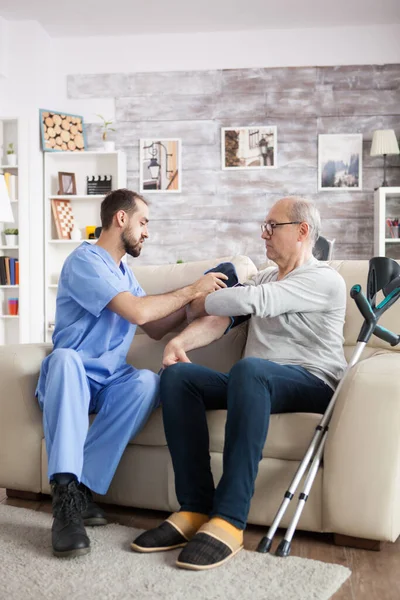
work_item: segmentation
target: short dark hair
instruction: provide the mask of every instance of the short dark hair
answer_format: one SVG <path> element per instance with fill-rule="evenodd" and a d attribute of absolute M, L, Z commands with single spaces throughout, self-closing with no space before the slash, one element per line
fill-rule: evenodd
<path fill-rule="evenodd" d="M 147 205 L 146 201 L 142 196 L 135 192 L 127 189 L 121 188 L 123 189 L 118 189 L 111 192 L 105 197 L 101 204 L 101 211 L 100 211 L 102 227 L 105 231 L 111 227 L 114 215 L 119 211 L 122 210 L 131 215 L 138 210 L 137 200 L 140 200 Z"/>

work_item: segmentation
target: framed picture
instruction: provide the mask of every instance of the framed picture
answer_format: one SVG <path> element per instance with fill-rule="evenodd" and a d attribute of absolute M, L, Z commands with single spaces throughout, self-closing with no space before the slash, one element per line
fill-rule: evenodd
<path fill-rule="evenodd" d="M 222 128 L 221 133 L 222 169 L 267 169 L 276 168 L 277 164 L 277 126 L 254 126 L 252 127 L 228 128 Z"/>
<path fill-rule="evenodd" d="M 320 134 L 318 137 L 318 190 L 321 191 L 327 190 L 338 191 L 345 189 L 362 190 L 362 145 L 363 139 L 362 134 Z"/>
<path fill-rule="evenodd" d="M 75 173 L 59 172 L 58 173 L 59 190 L 58 193 L 60 195 L 76 195 L 76 184 Z"/>
<path fill-rule="evenodd" d="M 181 156 L 181 139 L 140 139 L 140 191 L 148 193 L 158 192 L 169 193 L 173 192 L 177 193 L 181 192 L 182 181 Z"/>
<path fill-rule="evenodd" d="M 40 128 L 42 144 L 42 151 L 47 152 L 65 151 L 69 152 L 84 151 L 87 146 L 84 124 L 82 116 L 56 112 L 50 110 L 40 109 Z"/>
<path fill-rule="evenodd" d="M 74 219 L 70 200 L 53 199 L 51 200 L 53 216 L 58 238 L 64 240 L 71 239 L 71 231 L 74 226 Z"/>

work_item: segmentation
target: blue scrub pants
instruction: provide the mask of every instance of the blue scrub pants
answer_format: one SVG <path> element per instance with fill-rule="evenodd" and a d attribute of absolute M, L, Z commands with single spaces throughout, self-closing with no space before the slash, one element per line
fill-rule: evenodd
<path fill-rule="evenodd" d="M 43 422 L 48 458 L 48 473 L 50 480 L 55 473 L 71 473 L 93 491 L 104 495 L 108 489 L 121 457 L 130 439 L 138 433 L 159 401 L 159 376 L 149 370 L 138 370 L 127 365 L 121 372 L 121 376 L 100 384 L 88 378 L 81 357 L 76 351 L 69 349 L 55 349 L 46 361 L 44 390 L 39 396 L 39 403 L 43 413 Z M 98 414 L 89 430 L 89 412 Z"/>

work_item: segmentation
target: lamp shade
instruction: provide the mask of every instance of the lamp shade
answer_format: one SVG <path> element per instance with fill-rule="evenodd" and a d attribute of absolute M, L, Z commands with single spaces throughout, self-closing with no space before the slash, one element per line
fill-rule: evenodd
<path fill-rule="evenodd" d="M 7 187 L 5 181 L 4 175 L 0 175 L 0 222 L 14 222 L 14 218 L 11 206 Z"/>
<path fill-rule="evenodd" d="M 370 154 L 372 156 L 379 156 L 391 154 L 398 154 L 400 153 L 396 135 L 394 130 L 377 130 L 373 132 L 373 137 Z"/>

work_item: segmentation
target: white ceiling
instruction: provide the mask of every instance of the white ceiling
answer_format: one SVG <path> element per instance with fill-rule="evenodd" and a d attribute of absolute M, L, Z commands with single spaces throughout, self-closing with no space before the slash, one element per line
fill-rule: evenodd
<path fill-rule="evenodd" d="M 0 15 L 8 20 L 37 20 L 52 37 L 67 37 L 101 35 L 119 35 L 159 33 L 230 31 L 290 28 L 301 28 L 390 24 L 400 24 L 400 0 L 66 0 L 14 0 L 0 0 Z M 161 53 L 168 49 L 160 48 Z"/>

